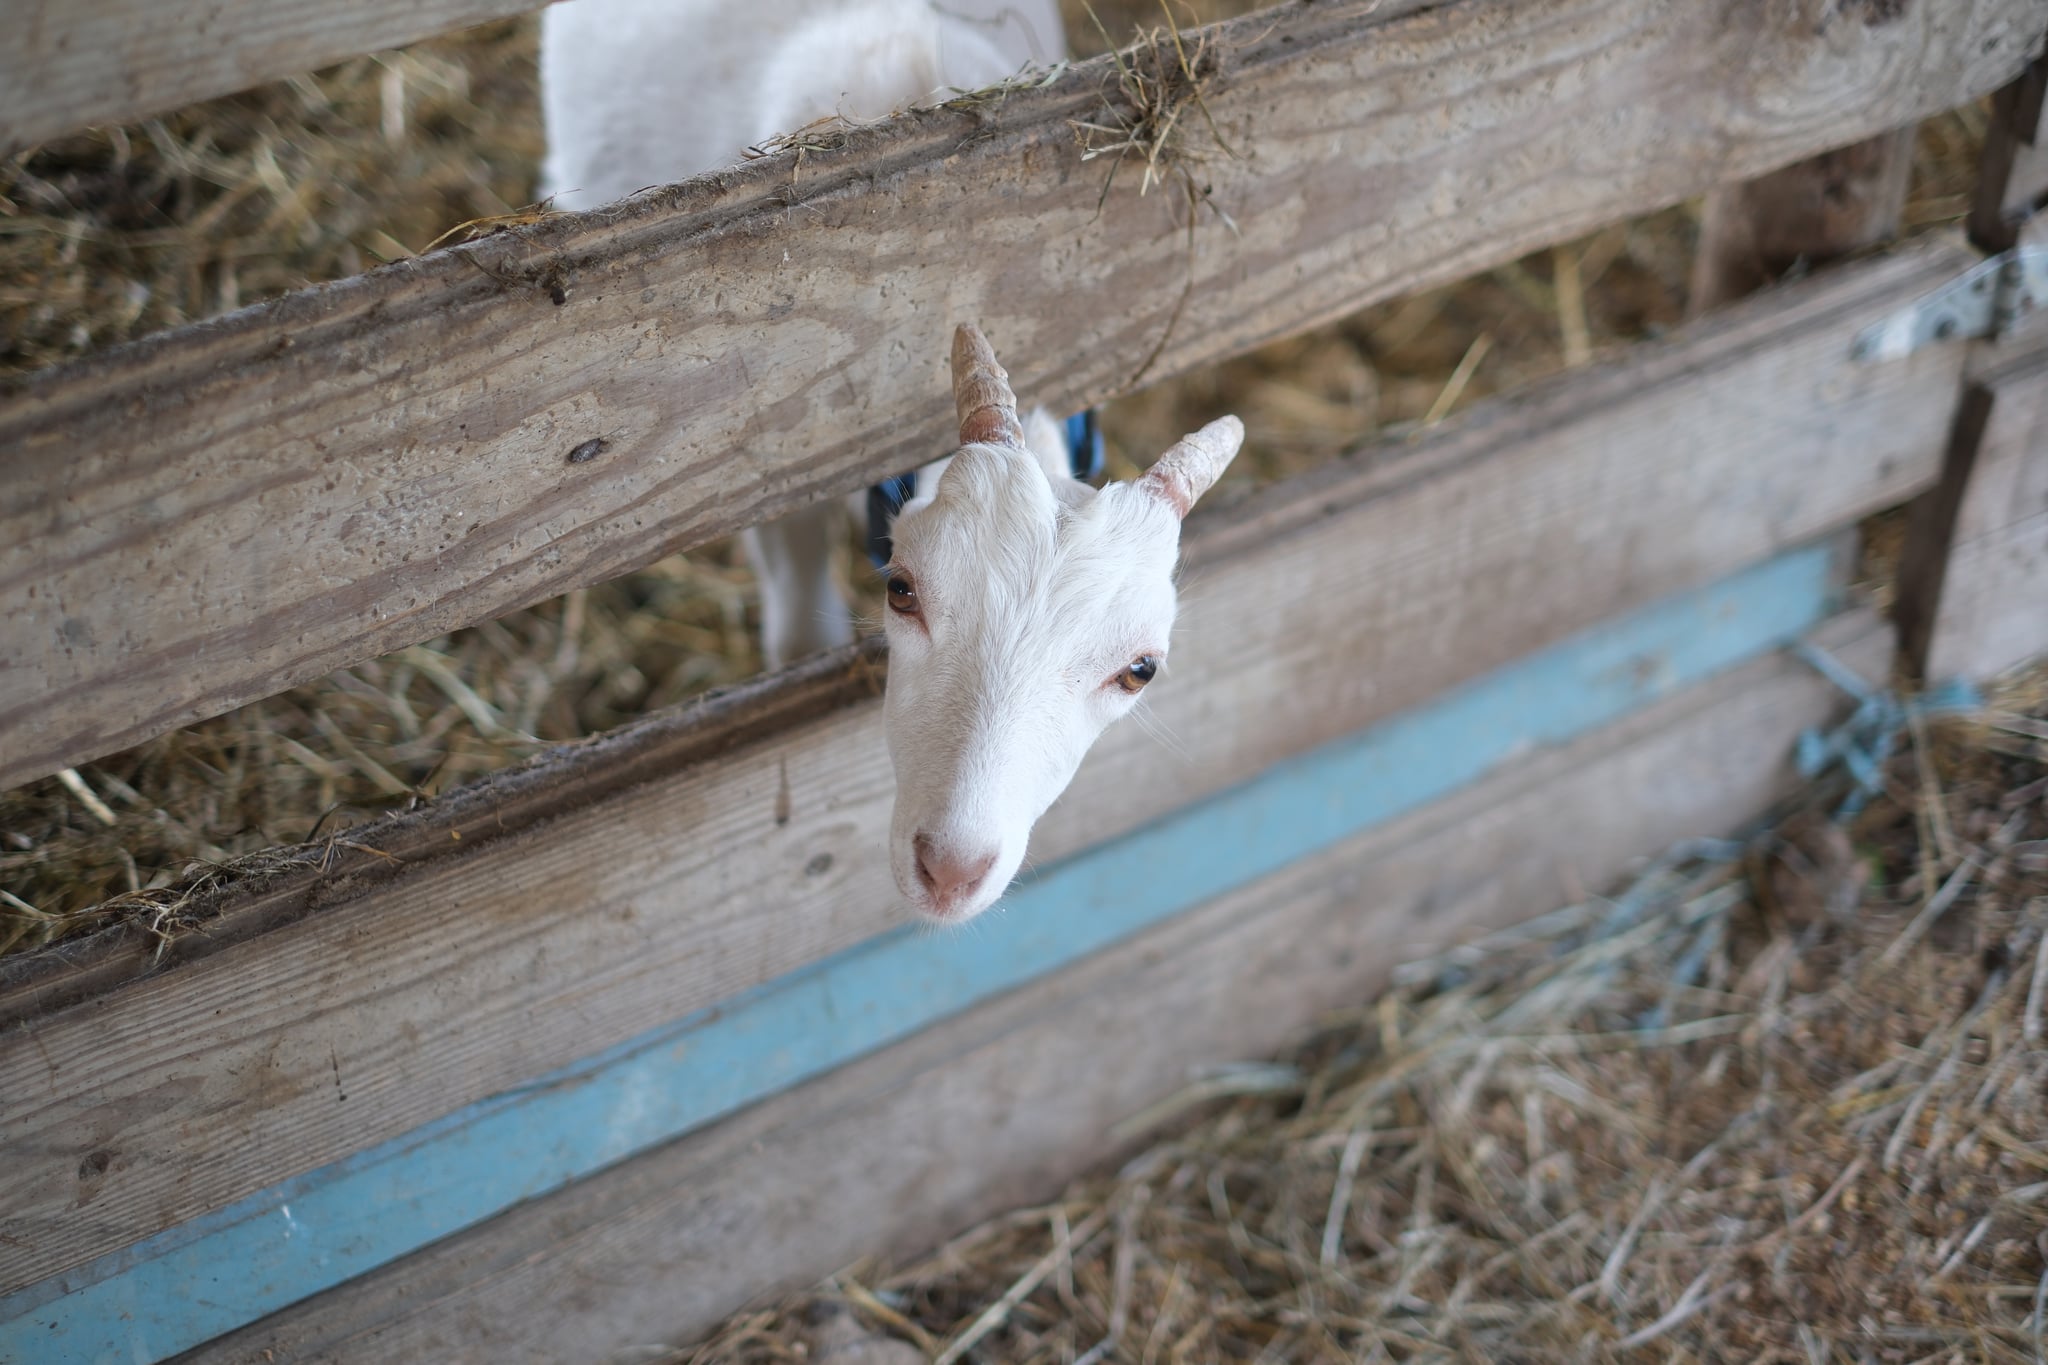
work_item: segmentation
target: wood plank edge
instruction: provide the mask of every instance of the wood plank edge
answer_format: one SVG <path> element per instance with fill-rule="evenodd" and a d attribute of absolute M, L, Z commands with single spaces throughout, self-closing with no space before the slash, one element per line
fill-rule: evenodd
<path fill-rule="evenodd" d="M 507 281 L 543 296 L 538 281 L 555 269 L 575 270 L 630 251 L 677 251 L 698 235 L 720 236 L 768 227 L 795 209 L 854 193 L 918 163 L 945 160 L 966 140 L 1074 141 L 1070 120 L 1108 113 L 1135 120 L 1139 113 L 1114 77 L 1115 57 L 1103 55 L 1070 63 L 1056 79 L 978 92 L 934 106 L 907 109 L 875 121 L 826 130 L 799 151 L 781 151 L 647 190 L 601 208 L 560 214 L 519 230 L 442 248 L 18 376 L 0 376 L 0 404 L 27 397 L 44 406 L 38 420 L 62 415 L 66 404 L 104 402 L 103 386 L 126 375 L 147 376 L 145 391 L 160 391 L 223 366 L 259 363 L 284 353 L 344 340 L 368 325 L 385 328 L 450 307 L 453 301 L 507 293 Z M 1233 54 L 1216 90 L 1274 67 L 1312 60 L 1334 45 L 1368 42 L 1367 35 L 1428 6 L 1417 0 L 1376 7 L 1363 0 L 1293 10 L 1279 19 L 1253 14 L 1187 31 L 1186 39 L 1215 43 Z"/>
<path fill-rule="evenodd" d="M 1789 329 L 1817 331 L 1863 319 L 1874 306 L 1898 306 L 1937 289 L 1981 260 L 1955 232 L 1928 233 L 1795 280 L 1786 280 L 1688 322 L 1663 337 L 1636 342 L 1583 368 L 1566 370 L 1482 401 L 1427 432 L 1373 438 L 1329 463 L 1259 489 L 1218 515 L 1193 514 L 1183 557 L 1187 566 L 1204 566 L 1302 526 L 1481 459 L 1504 443 L 1587 422 L 1603 410 L 1640 398 L 1644 390 L 1659 385 L 1679 386 L 1744 360 L 1758 344 L 1781 339 Z"/>
<path fill-rule="evenodd" d="M 564 813 L 697 763 L 707 762 L 879 698 L 886 678 L 886 647 L 876 638 L 798 663 L 784 670 L 670 707 L 587 739 L 552 747 L 514 767 L 463 784 L 414 810 L 378 817 L 335 837 L 267 850 L 221 869 L 229 880 L 218 889 L 200 890 L 177 914 L 188 927 L 167 940 L 132 919 L 42 950 L 0 957 L 0 1027 L 60 1010 L 140 976 L 174 968 L 308 916 L 349 903 L 430 862 L 484 856 L 500 840 L 522 836 Z"/>
<path fill-rule="evenodd" d="M 211 6 L 210 18 L 218 35 L 235 50 L 233 80 L 185 81 L 173 97 L 140 99 L 123 71 L 102 72 L 106 93 L 98 99 L 74 99 L 65 113 L 53 115 L 32 109 L 24 116 L 12 99 L 0 106 L 0 126 L 10 125 L 0 143 L 0 157 L 10 157 L 43 142 L 94 127 L 139 121 L 368 54 L 388 51 L 538 9 L 552 0 L 464 0 L 454 4 L 415 4 L 409 22 L 322 43 L 269 41 L 251 52 L 243 49 L 238 28 L 220 5 Z M 37 42 L 45 51 L 60 51 L 71 42 L 90 39 L 90 32 L 64 32 L 72 18 L 103 19 L 106 6 L 81 7 L 85 13 L 75 15 L 71 7 L 55 6 L 38 15 Z M 136 8 L 160 8 L 144 0 Z M 20 50 L 32 54 L 29 44 Z"/>

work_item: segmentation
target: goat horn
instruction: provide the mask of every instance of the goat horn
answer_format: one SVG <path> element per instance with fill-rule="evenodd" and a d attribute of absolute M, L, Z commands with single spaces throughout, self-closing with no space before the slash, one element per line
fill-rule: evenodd
<path fill-rule="evenodd" d="M 950 359 L 961 444 L 990 443 L 1022 448 L 1024 444 L 1023 430 L 1016 411 L 1016 398 L 1007 381 L 1007 373 L 996 360 L 994 350 L 984 335 L 972 323 L 957 326 Z"/>
<path fill-rule="evenodd" d="M 1199 498 L 1215 483 L 1241 446 L 1244 435 L 1243 423 L 1235 416 L 1225 416 L 1184 437 L 1163 454 L 1139 481 L 1139 487 L 1167 504 L 1180 517 L 1184 518 Z"/>

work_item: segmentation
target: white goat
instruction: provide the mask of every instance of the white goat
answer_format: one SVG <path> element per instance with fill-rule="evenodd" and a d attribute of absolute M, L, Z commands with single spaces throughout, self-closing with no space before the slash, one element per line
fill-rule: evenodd
<path fill-rule="evenodd" d="M 1164 662 L 1177 601 L 1173 582 L 1181 518 L 1230 462 L 1243 437 L 1237 418 L 1223 418 L 1173 446 L 1141 480 L 1095 490 L 1071 476 L 1063 434 L 1042 411 L 1021 420 L 1005 374 L 978 330 L 960 327 L 951 352 L 961 448 L 918 472 L 915 495 L 894 521 L 884 623 L 892 648 L 884 716 L 898 785 L 890 847 L 892 872 L 909 905 L 926 918 L 957 924 L 994 904 L 1020 866 L 1032 826 L 1063 790 L 1101 730 L 1128 711 Z M 541 70 L 550 148 L 544 179 L 563 207 L 589 206 L 733 162 L 748 147 L 828 114 L 875 119 L 947 85 L 972 89 L 1064 52 L 1054 0 L 956 0 L 944 11 L 919 0 L 572 0 L 543 12 Z M 747 547 L 762 583 L 764 651 L 771 665 L 852 639 L 850 618 L 828 572 L 838 513 L 827 503 L 748 533 Z"/>

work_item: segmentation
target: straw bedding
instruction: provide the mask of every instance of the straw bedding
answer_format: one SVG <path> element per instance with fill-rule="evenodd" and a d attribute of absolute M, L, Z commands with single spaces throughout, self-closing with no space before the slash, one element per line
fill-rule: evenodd
<path fill-rule="evenodd" d="M 1618 897 L 1573 907 L 1401 971 L 1394 989 L 1286 1058 L 1222 1070 L 1193 1090 L 1193 1111 L 1151 1121 L 1153 1146 L 1048 1205 L 999 1218 L 906 1268 L 855 1267 L 791 1303 L 738 1317 L 679 1363 L 873 1359 L 1010 1362 L 1347 1361 L 2041 1361 L 2048 1267 L 2048 673 L 2035 673 L 1970 723 L 1927 728 L 1891 763 L 1883 795 L 1846 829 L 1829 819 L 1839 789 L 1817 788 L 1775 828 L 1743 844 L 1675 851 Z"/>

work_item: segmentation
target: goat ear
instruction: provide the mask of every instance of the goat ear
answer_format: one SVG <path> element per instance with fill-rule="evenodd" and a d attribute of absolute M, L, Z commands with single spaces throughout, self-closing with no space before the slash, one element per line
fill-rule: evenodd
<path fill-rule="evenodd" d="M 1225 416 L 1184 437 L 1162 455 L 1138 481 L 1139 488 L 1165 503 L 1183 519 L 1199 498 L 1215 483 L 1241 447 L 1244 435 L 1243 424 L 1236 416 Z"/>
<path fill-rule="evenodd" d="M 960 324 L 956 329 L 951 354 L 951 368 L 961 444 L 988 443 L 1024 448 L 1024 433 L 1016 411 L 1016 397 L 1007 382 L 1007 372 L 1001 367 L 987 338 L 973 324 Z"/>

